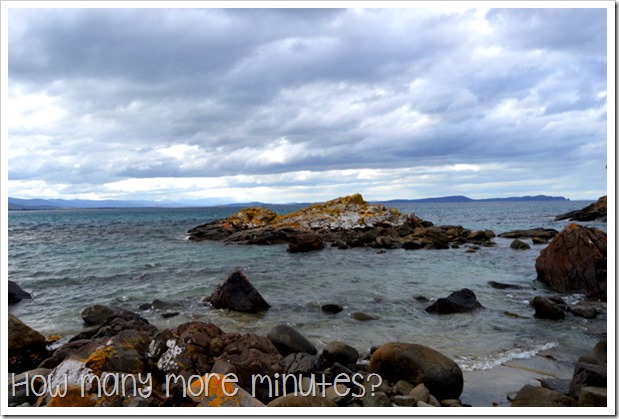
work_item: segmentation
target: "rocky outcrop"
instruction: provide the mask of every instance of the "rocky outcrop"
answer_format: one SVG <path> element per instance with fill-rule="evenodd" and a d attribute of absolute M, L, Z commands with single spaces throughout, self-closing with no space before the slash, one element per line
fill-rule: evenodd
<path fill-rule="evenodd" d="M 426 308 L 427 312 L 446 314 L 468 312 L 484 307 L 478 301 L 474 292 L 469 289 L 465 288 L 454 292 L 445 298 L 440 298 L 433 304 Z"/>
<path fill-rule="evenodd" d="M 382 378 L 394 383 L 400 380 L 404 380 L 416 386 L 423 383 L 430 393 L 440 399 L 458 399 L 463 389 L 463 377 L 462 372 L 458 365 L 451 359 L 429 347 L 410 343 L 394 342 L 384 344 L 373 353 L 370 360 L 369 370 L 378 373 Z"/>
<path fill-rule="evenodd" d="M 606 233 L 596 228 L 586 227 L 575 224 L 569 224 L 540 254 L 535 265 L 539 281 L 547 285 L 555 291 L 584 293 L 591 297 L 606 301 L 606 288 L 607 240 Z"/>
<path fill-rule="evenodd" d="M 229 276 L 205 301 L 209 303 L 215 308 L 242 312 L 255 313 L 268 310 L 270 306 L 241 271 L 236 271 Z"/>
<path fill-rule="evenodd" d="M 325 241 L 336 245 L 341 248 L 360 247 L 417 249 L 422 248 L 431 248 L 444 249 L 470 243 L 487 246 L 492 245 L 493 232 L 488 230 L 472 232 L 460 226 L 435 226 L 430 222 L 421 219 L 413 214 L 402 214 L 394 208 L 389 209 L 379 204 L 368 204 L 359 193 L 351 196 L 338 198 L 321 204 L 314 204 L 295 212 L 279 216 L 268 210 L 257 208 L 247 208 L 222 220 L 216 220 L 196 227 L 188 231 L 188 238 L 193 241 L 212 240 L 221 240 L 229 244 L 249 244 L 264 245 L 288 243 L 290 252 L 301 251 L 318 250 L 322 248 Z"/>
<path fill-rule="evenodd" d="M 564 220 L 584 222 L 596 220 L 606 221 L 607 217 L 607 196 L 602 196 L 594 203 L 582 209 L 568 212 L 557 216 L 554 220 Z"/>
<path fill-rule="evenodd" d="M 18 284 L 13 281 L 9 280 L 8 283 L 8 301 L 9 305 L 15 304 L 25 299 L 32 299 L 32 296 L 27 292 L 22 289 Z"/>

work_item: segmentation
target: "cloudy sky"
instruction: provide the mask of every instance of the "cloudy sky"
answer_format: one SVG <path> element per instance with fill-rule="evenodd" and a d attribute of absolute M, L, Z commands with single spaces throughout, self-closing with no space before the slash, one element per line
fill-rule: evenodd
<path fill-rule="evenodd" d="M 607 191 L 607 9 L 482 9 L 462 1 L 460 7 L 393 9 L 9 9 L 8 19 L 8 106 L 8 195 L 21 198 L 120 199 L 226 202 L 268 202 L 319 201 L 358 192 L 368 199 L 415 198 L 456 195 L 478 198 L 546 194 L 578 199 L 596 199 Z"/>

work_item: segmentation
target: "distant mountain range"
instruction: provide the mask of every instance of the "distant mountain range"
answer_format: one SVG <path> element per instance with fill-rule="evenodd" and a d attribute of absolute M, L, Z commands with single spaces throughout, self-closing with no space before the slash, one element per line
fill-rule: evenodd
<path fill-rule="evenodd" d="M 213 206 L 246 207 L 271 205 L 259 202 L 238 203 L 224 204 L 216 202 L 200 201 L 202 202 L 161 202 L 130 200 L 74 200 L 52 199 L 21 199 L 8 197 L 8 210 L 46 210 L 69 209 L 122 208 L 158 208 Z M 393 205 L 413 203 L 455 203 L 478 202 L 507 202 L 530 201 L 570 201 L 563 197 L 557 197 L 542 195 L 531 196 L 481 199 L 472 199 L 465 196 L 452 196 L 418 199 L 399 199 L 383 201 L 374 201 L 388 205 Z"/>
<path fill-rule="evenodd" d="M 570 201 L 567 198 L 558 196 L 535 195 L 537 196 L 508 197 L 504 198 L 471 199 L 465 196 L 452 196 L 418 199 L 400 199 L 384 201 L 379 201 L 384 204 L 395 204 L 418 203 L 455 203 L 478 202 L 511 202 L 534 201 Z"/>

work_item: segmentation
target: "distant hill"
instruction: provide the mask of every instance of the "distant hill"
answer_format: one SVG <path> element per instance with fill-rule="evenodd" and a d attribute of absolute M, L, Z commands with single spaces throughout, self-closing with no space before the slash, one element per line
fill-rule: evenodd
<path fill-rule="evenodd" d="M 505 198 L 474 199 L 464 196 L 449 196 L 432 198 L 416 199 L 402 199 L 383 201 L 379 201 L 384 204 L 396 204 L 419 203 L 455 203 L 478 202 L 515 202 L 538 201 L 570 201 L 564 197 L 557 197 L 542 195 L 537 195 L 535 196 L 509 197 Z"/>
<path fill-rule="evenodd" d="M 52 199 L 21 199 L 8 197 L 8 210 L 46 210 L 69 209 L 124 208 L 158 208 L 211 206 L 232 207 L 272 206 L 272 204 L 259 202 L 237 203 L 224 203 L 214 200 L 183 202 L 162 202 L 130 200 L 74 200 Z M 563 197 L 554 197 L 543 195 L 531 196 L 482 199 L 472 199 L 465 196 L 453 196 L 419 199 L 399 199 L 384 201 L 376 201 L 386 205 L 392 205 L 412 203 L 455 203 L 478 202 L 503 202 L 526 201 L 569 201 Z M 299 204 L 284 204 L 288 205 L 301 205 Z"/>

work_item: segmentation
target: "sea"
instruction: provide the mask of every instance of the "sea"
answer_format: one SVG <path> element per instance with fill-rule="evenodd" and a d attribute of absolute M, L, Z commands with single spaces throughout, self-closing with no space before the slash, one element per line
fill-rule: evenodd
<path fill-rule="evenodd" d="M 62 336 L 61 342 L 86 329 L 80 312 L 95 303 L 137 312 L 159 328 L 172 328 L 189 321 L 212 322 L 226 332 L 266 334 L 277 324 L 288 324 L 303 334 L 320 349 L 330 341 L 343 341 L 355 347 L 366 358 L 372 347 L 394 340 L 428 345 L 454 359 L 464 371 L 491 369 L 511 360 L 531 357 L 552 347 L 575 358 L 591 350 L 604 330 L 605 314 L 592 321 L 570 315 L 565 321 L 536 320 L 530 302 L 535 295 L 557 295 L 536 280 L 535 262 L 545 245 L 531 245 L 531 250 L 511 250 L 512 239 L 494 238 L 496 245 L 467 253 L 468 246 L 442 250 L 379 250 L 372 248 L 339 249 L 332 247 L 309 253 L 287 253 L 285 245 L 251 246 L 189 241 L 186 233 L 190 228 L 238 212 L 238 207 L 207 207 L 201 208 L 80 209 L 8 211 L 8 276 L 34 297 L 9 307 L 9 311 L 42 334 Z M 555 216 L 591 204 L 585 201 L 546 201 L 542 202 L 488 202 L 403 204 L 393 206 L 402 212 L 413 213 L 437 225 L 459 225 L 472 230 L 492 229 L 497 234 L 513 230 L 541 227 L 562 230 L 569 222 L 555 220 Z M 202 301 L 235 270 L 241 270 L 272 307 L 263 314 L 247 314 L 215 309 Z M 440 315 L 424 311 L 435 300 L 463 288 L 471 288 L 484 308 L 471 313 Z M 171 304 L 167 308 L 142 310 L 138 308 L 157 299 Z M 325 304 L 340 304 L 344 310 L 337 314 L 325 314 L 320 307 Z M 280 214 L 300 209 L 298 205 L 274 205 L 269 207 Z M 488 281 L 520 285 L 524 289 L 494 289 Z M 356 311 L 376 316 L 377 320 L 359 321 L 350 316 Z M 583 294 L 561 295 L 571 305 L 584 299 Z M 585 223 L 607 231 L 605 222 Z"/>

